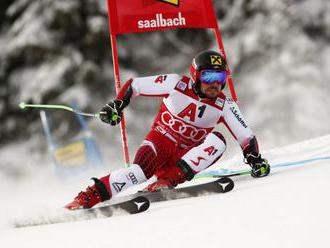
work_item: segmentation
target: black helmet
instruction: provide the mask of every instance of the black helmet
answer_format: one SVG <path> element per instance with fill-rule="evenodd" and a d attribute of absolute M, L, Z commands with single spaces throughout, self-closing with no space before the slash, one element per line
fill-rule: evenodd
<path fill-rule="evenodd" d="M 202 69 L 203 70 L 208 70 L 227 71 L 228 67 L 227 68 L 227 63 L 223 55 L 217 52 L 213 51 L 203 51 L 195 56 L 192 62 L 190 69 L 190 73 L 194 83 L 194 88 L 197 94 L 203 97 L 203 95 L 200 90 L 200 85 L 201 83 L 200 78 Z M 225 86 L 225 83 L 222 87 L 222 90 Z"/>
<path fill-rule="evenodd" d="M 227 71 L 227 63 L 223 55 L 217 52 L 213 51 L 203 51 L 195 56 L 192 62 L 191 69 L 190 67 L 190 72 L 192 79 L 196 82 L 198 72 L 204 69 L 211 69 Z"/>

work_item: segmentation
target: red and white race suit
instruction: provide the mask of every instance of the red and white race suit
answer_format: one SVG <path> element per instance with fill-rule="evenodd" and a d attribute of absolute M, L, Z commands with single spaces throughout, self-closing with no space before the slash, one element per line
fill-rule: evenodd
<path fill-rule="evenodd" d="M 192 87 L 193 83 L 188 77 L 175 74 L 162 75 L 143 77 L 132 79 L 126 82 L 118 95 L 117 99 L 122 99 L 129 86 L 132 91 L 131 99 L 137 96 L 156 97 L 163 97 L 159 112 L 156 117 L 151 130 L 137 152 L 132 166 L 128 168 L 111 173 L 110 178 L 111 192 L 117 193 L 129 186 L 143 182 L 158 172 L 175 165 L 179 159 L 183 159 L 191 168 L 194 173 L 198 173 L 211 165 L 221 157 L 226 147 L 226 143 L 222 135 L 217 132 L 213 132 L 214 127 L 220 123 L 224 123 L 233 136 L 244 150 L 254 136 L 251 130 L 247 125 L 236 103 L 222 93 L 215 99 L 200 98 L 194 91 Z"/>
<path fill-rule="evenodd" d="M 187 77 L 173 74 L 162 75 L 136 78 L 130 83 L 133 90 L 133 98 L 139 95 L 153 97 L 164 97 L 158 114 L 154 122 L 152 129 L 156 130 L 183 147 L 191 146 L 203 140 L 207 134 L 211 132 L 217 124 L 224 123 L 241 146 L 244 146 L 246 141 L 250 139 L 253 135 L 251 130 L 247 125 L 236 103 L 222 94 L 214 100 L 199 98 L 192 89 L 192 81 Z"/>

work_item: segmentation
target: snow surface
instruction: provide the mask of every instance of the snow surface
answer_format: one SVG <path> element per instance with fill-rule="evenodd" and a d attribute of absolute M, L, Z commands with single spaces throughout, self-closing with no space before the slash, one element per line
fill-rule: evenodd
<path fill-rule="evenodd" d="M 273 170 L 270 176 L 260 179 L 254 179 L 249 176 L 243 176 L 235 178 L 235 189 L 229 193 L 157 203 L 152 204 L 147 212 L 136 215 L 127 215 L 40 226 L 20 228 L 12 228 L 13 222 L 29 218 L 45 218 L 55 213 L 59 214 L 64 210 L 59 209 L 77 190 L 77 183 L 70 186 L 63 184 L 57 184 L 48 179 L 47 172 L 43 171 L 36 178 L 17 187 L 6 187 L 6 193 L 1 197 L 7 201 L 1 203 L 0 228 L 0 247 L 17 247 L 32 248 L 45 247 L 49 248 L 62 247 L 93 247 L 97 248 L 114 247 L 256 247 L 329 247 L 330 243 L 328 238 L 330 214 L 329 185 L 330 161 L 323 160 L 301 166 L 296 166 Z M 330 135 L 265 152 L 265 154 L 271 163 L 291 162 L 318 157 L 325 157 L 330 155 Z M 242 162 L 237 158 L 225 161 L 220 161 L 215 167 L 235 169 L 242 168 L 237 166 Z M 198 179 L 191 183 L 199 183 L 204 179 Z M 2 178 L 1 186 L 7 182 Z"/>

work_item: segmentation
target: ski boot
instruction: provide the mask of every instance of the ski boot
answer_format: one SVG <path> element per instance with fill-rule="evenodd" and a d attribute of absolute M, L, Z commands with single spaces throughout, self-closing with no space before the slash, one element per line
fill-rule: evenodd
<path fill-rule="evenodd" d="M 66 208 L 70 210 L 83 209 L 88 209 L 99 203 L 110 199 L 111 197 L 111 190 L 108 181 L 109 183 L 109 175 L 100 179 L 95 178 L 91 178 L 94 180 L 94 185 L 90 186 L 88 186 L 86 190 L 81 192 L 76 196 L 72 202 L 64 206 Z"/>
<path fill-rule="evenodd" d="M 177 185 L 182 183 L 188 180 L 189 181 L 193 178 L 195 173 L 192 171 L 185 161 L 180 159 L 176 165 L 168 168 L 163 168 L 156 172 L 155 175 L 157 177 L 157 181 L 147 186 L 143 191 L 155 192 L 158 191 L 175 188 Z"/>

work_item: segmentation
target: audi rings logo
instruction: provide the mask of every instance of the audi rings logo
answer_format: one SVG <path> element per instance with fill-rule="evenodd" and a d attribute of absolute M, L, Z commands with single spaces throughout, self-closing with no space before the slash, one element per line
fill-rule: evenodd
<path fill-rule="evenodd" d="M 128 175 L 133 184 L 138 184 L 138 181 L 135 175 L 133 174 L 135 173 L 130 172 Z"/>
<path fill-rule="evenodd" d="M 193 141 L 194 142 L 198 142 L 200 141 L 206 136 L 207 132 L 205 129 L 200 129 L 193 126 L 189 125 L 182 121 L 173 117 L 169 112 L 166 111 L 162 113 L 161 117 L 161 121 L 173 131 L 178 134 L 187 139 L 189 139 Z"/>

